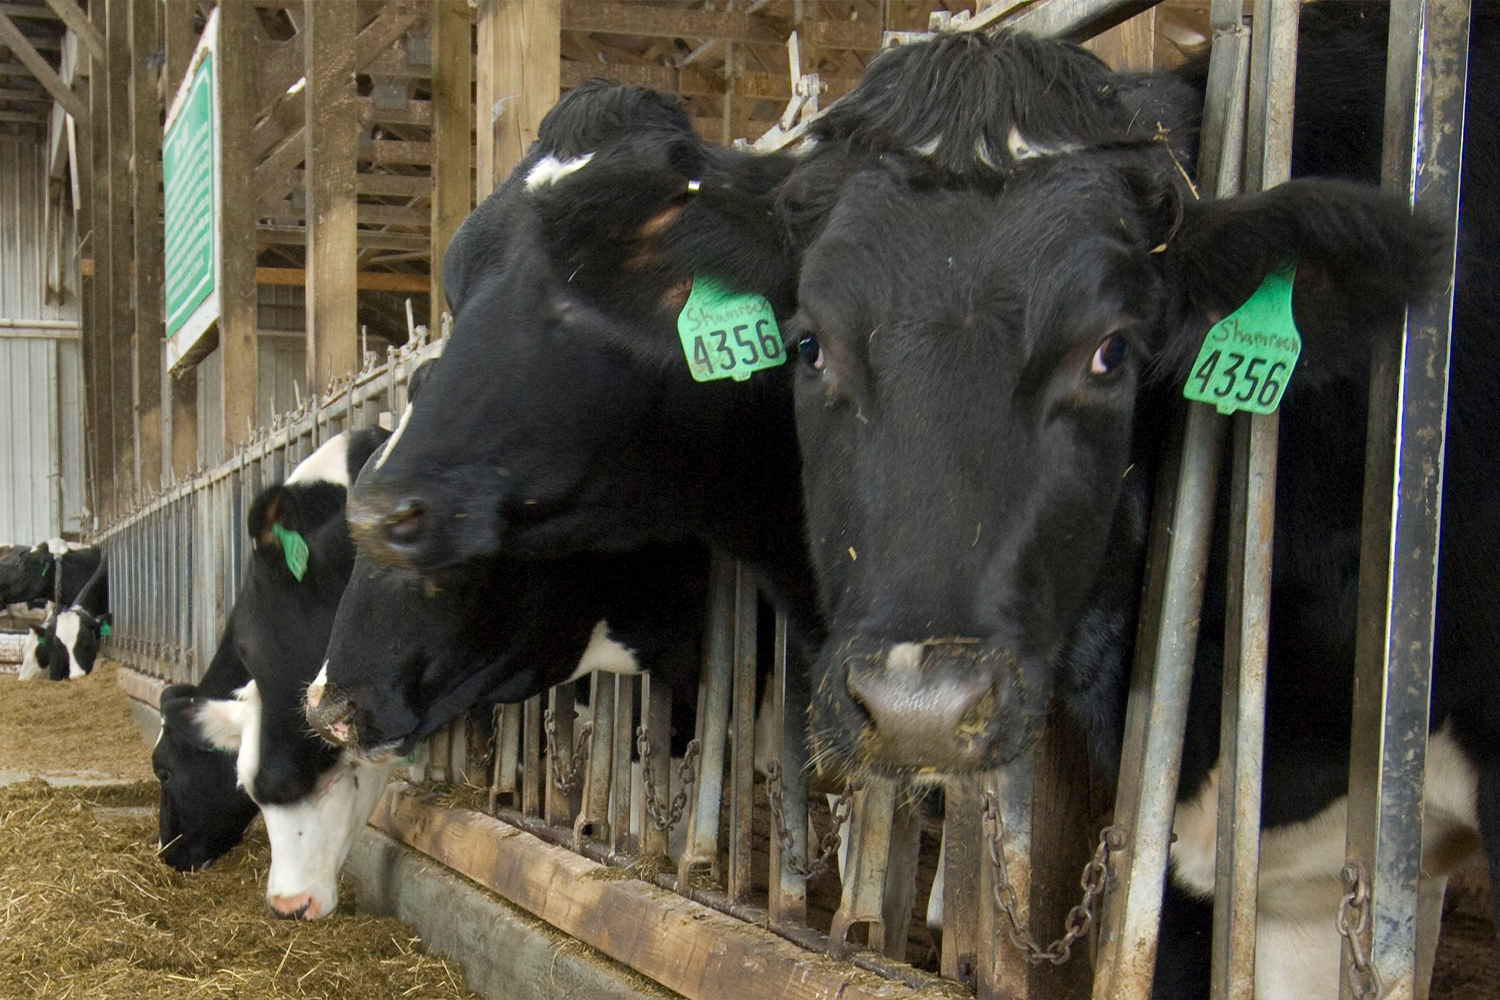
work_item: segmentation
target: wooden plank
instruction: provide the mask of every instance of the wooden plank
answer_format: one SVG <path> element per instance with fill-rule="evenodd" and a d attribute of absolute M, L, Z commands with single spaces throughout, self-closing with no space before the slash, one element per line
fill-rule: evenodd
<path fill-rule="evenodd" d="M 356 230 L 358 225 L 355 166 L 359 124 L 354 75 L 354 48 L 357 8 L 354 4 L 305 1 L 303 26 L 306 86 L 303 94 L 306 109 L 305 144 L 306 215 L 308 233 L 306 315 L 306 382 L 310 392 L 320 391 L 330 380 L 358 369 L 357 258 Z"/>
<path fill-rule="evenodd" d="M 220 136 L 223 155 L 221 169 L 222 202 L 220 216 L 221 269 L 219 343 L 222 360 L 223 418 L 219 429 L 226 455 L 246 438 L 257 417 L 258 359 L 257 343 L 256 244 L 235 235 L 255 231 L 259 205 L 253 193 L 254 166 L 244 151 L 248 149 L 252 122 L 251 105 L 257 76 L 255 10 L 250 4 L 227 3 L 218 7 L 219 27 Z"/>
<path fill-rule="evenodd" d="M 135 395 L 134 311 L 131 304 L 133 240 L 133 194 L 131 176 L 131 137 L 129 25 L 128 0 L 104 0 L 106 56 L 102 74 L 107 98 L 108 174 L 109 201 L 103 263 L 108 271 L 110 351 L 112 368 L 112 413 L 114 424 L 115 499 L 122 506 L 130 500 L 136 491 L 136 430 L 137 402 Z"/>
<path fill-rule="evenodd" d="M 560 34 L 564 12 L 560 0 L 488 0 L 480 10 L 477 70 L 478 140 L 477 196 L 481 201 L 509 174 L 536 136 L 540 122 L 560 94 Z M 620 7 L 611 3 L 600 7 Z"/>
<path fill-rule="evenodd" d="M 85 199 L 79 210 L 79 229 L 82 234 L 80 251 L 86 246 L 88 256 L 81 261 L 80 272 L 85 281 L 83 358 L 86 370 L 89 465 L 88 478 L 92 509 L 98 515 L 107 516 L 113 491 L 114 428 L 110 416 L 112 367 L 109 363 L 108 279 L 104 268 L 94 266 L 96 256 L 102 253 L 103 233 L 107 231 L 108 175 L 107 101 L 103 71 L 89 74 L 90 115 L 75 120 L 84 133 L 82 158 L 85 170 Z M 95 11 L 102 25 L 103 3 Z"/>
<path fill-rule="evenodd" d="M 1156 8 L 1152 8 L 1084 42 L 1083 47 L 1093 52 L 1117 71 L 1149 71 L 1155 66 Z"/>
<path fill-rule="evenodd" d="M 137 448 L 138 481 L 146 491 L 153 491 L 162 483 L 162 372 L 164 365 L 164 234 L 162 218 L 162 167 L 160 157 L 163 136 L 161 103 L 149 57 L 157 51 L 156 4 L 130 3 L 129 8 L 131 71 L 131 146 L 134 169 L 132 191 L 134 226 L 134 281 L 136 356 Z"/>
<path fill-rule="evenodd" d="M 89 21 L 88 16 L 75 0 L 47 0 L 47 4 L 63 23 L 73 32 L 88 51 L 91 58 L 96 62 L 102 62 L 105 57 L 105 47 L 103 38 L 93 24 Z"/>
<path fill-rule="evenodd" d="M 562 7 L 561 30 L 593 33 L 632 35 L 665 38 L 692 38 L 755 43 L 779 46 L 785 43 L 788 31 L 764 18 L 748 14 L 691 9 L 653 7 L 642 4 L 571 0 Z M 877 24 L 875 46 L 879 45 L 879 32 Z"/>
<path fill-rule="evenodd" d="M 486 816 L 466 810 L 446 810 L 421 802 L 412 787 L 400 782 L 389 787 L 370 821 L 371 825 L 488 888 L 550 924 L 692 1000 L 720 1000 L 724 997 L 799 1000 L 834 997 L 850 1000 L 912 997 L 916 991 L 800 948 L 774 934 L 640 880 L 599 877 L 611 873 L 597 863 Z"/>
<path fill-rule="evenodd" d="M 408 252 L 426 252 L 429 248 L 429 239 L 425 233 L 409 233 L 366 230 L 358 230 L 357 235 L 357 244 L 360 250 L 378 250 Z M 256 225 L 257 246 L 301 246 L 306 244 L 306 229 L 300 226 Z"/>
<path fill-rule="evenodd" d="M 363 290 L 413 293 L 428 291 L 428 275 L 414 274 L 392 272 L 362 271 L 357 274 L 356 282 L 358 289 Z M 301 268 L 257 267 L 255 272 L 257 285 L 292 286 L 306 286 L 307 272 Z"/>
<path fill-rule="evenodd" d="M 471 190 L 472 54 L 472 21 L 467 0 L 438 0 L 431 9 L 433 62 L 432 95 L 429 107 L 432 116 L 434 157 L 432 164 L 430 233 L 431 246 L 429 330 L 442 330 L 441 317 L 447 306 L 443 282 L 443 257 L 452 236 L 469 212 L 472 202 Z"/>
<path fill-rule="evenodd" d="M 27 112 L 0 110 L 0 122 L 35 125 L 44 128 L 47 124 L 47 116 L 45 112 Z"/>
<path fill-rule="evenodd" d="M 196 5 L 195 0 L 162 0 L 163 27 L 165 58 L 166 99 L 169 105 L 175 96 L 186 72 L 198 40 L 197 34 L 193 29 L 193 19 Z"/>
<path fill-rule="evenodd" d="M 31 74 L 64 109 L 78 121 L 86 120 L 88 112 L 82 100 L 67 87 L 48 61 L 38 53 L 37 49 L 8 16 L 0 12 L 0 44 L 9 49 Z"/>
<path fill-rule="evenodd" d="M 376 140 L 360 144 L 359 162 L 377 165 L 395 165 L 399 164 L 422 165 L 430 164 L 432 159 L 432 147 L 430 143 L 398 140 Z"/>

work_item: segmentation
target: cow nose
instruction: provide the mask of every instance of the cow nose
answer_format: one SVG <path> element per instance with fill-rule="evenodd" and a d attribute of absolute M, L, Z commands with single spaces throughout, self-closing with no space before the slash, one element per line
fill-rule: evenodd
<path fill-rule="evenodd" d="M 270 906 L 277 916 L 288 919 L 316 920 L 322 915 L 320 906 L 312 894 L 300 894 L 291 896 L 273 896 L 270 900 Z"/>
<path fill-rule="evenodd" d="M 385 519 L 385 532 L 388 543 L 398 549 L 408 549 L 416 547 L 421 541 L 428 521 L 426 505 L 418 499 L 409 498 L 398 503 Z"/>
<path fill-rule="evenodd" d="M 350 699 L 325 679 L 319 687 L 315 698 L 312 686 L 308 690 L 305 715 L 312 728 L 328 743 L 341 747 L 350 745 L 354 737 L 352 722 L 354 706 Z"/>
<path fill-rule="evenodd" d="M 995 678 L 967 648 L 933 644 L 898 643 L 874 655 L 852 658 L 847 664 L 847 686 L 852 697 L 868 712 L 873 726 L 867 748 L 876 761 L 902 768 L 948 770 L 969 768 L 982 758 L 989 721 L 996 709 Z"/>

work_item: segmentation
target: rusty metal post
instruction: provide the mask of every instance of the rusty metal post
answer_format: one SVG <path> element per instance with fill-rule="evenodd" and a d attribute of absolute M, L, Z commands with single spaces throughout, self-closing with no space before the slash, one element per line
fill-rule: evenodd
<path fill-rule="evenodd" d="M 980 896 L 982 877 L 977 881 L 974 874 L 989 866 L 981 845 L 980 807 L 981 791 L 974 778 L 950 783 L 945 790 L 944 835 L 940 870 L 943 878 L 940 971 L 944 977 L 954 979 L 973 987 L 977 987 L 979 928 L 981 900 L 992 900 L 990 895 Z M 987 940 L 986 952 L 992 947 L 994 939 L 992 934 Z"/>
<path fill-rule="evenodd" d="M 1425 993 L 1425 971 L 1418 968 L 1422 816 L 1436 597 L 1456 247 L 1446 261 L 1448 283 L 1444 292 L 1408 309 L 1403 334 L 1378 340 L 1373 352 L 1362 540 L 1348 814 L 1347 861 L 1362 873 L 1370 888 L 1369 960 L 1389 1000 L 1404 1000 Z M 1462 158 L 1470 21 L 1469 0 L 1423 0 L 1391 5 L 1382 172 L 1385 186 L 1456 228 Z M 1349 977 L 1350 949 L 1345 946 L 1341 997 L 1355 996 Z"/>
<path fill-rule="evenodd" d="M 712 560 L 705 655 L 699 694 L 696 731 L 701 748 L 698 764 L 698 777 L 690 813 L 686 848 L 679 861 L 677 890 L 686 894 L 690 889 L 690 877 L 694 869 L 706 867 L 716 882 L 720 877 L 718 858 L 718 833 L 723 787 L 724 753 L 728 730 L 734 657 L 732 633 L 734 612 L 736 570 L 732 562 L 717 555 Z"/>
<path fill-rule="evenodd" d="M 573 824 L 573 842 L 575 850 L 580 850 L 585 829 L 596 839 L 606 839 L 609 835 L 610 784 L 613 776 L 613 762 L 615 707 L 614 675 L 596 671 L 590 677 L 590 721 L 589 752 L 580 807 Z"/>
<path fill-rule="evenodd" d="M 615 692 L 615 711 L 612 750 L 612 771 L 610 791 L 610 832 L 609 843 L 613 851 L 622 852 L 631 850 L 631 765 L 634 743 L 635 694 L 636 678 L 629 675 L 612 675 Z"/>
<path fill-rule="evenodd" d="M 540 817 L 543 813 L 543 788 L 545 771 L 541 757 L 543 696 L 537 695 L 525 701 L 522 707 L 522 751 L 521 812 L 528 817 Z"/>
<path fill-rule="evenodd" d="M 777 614 L 775 622 L 773 692 L 770 757 L 780 764 L 783 820 L 789 836 L 790 850 L 784 850 L 778 837 L 773 834 L 769 839 L 769 871 L 768 908 L 772 925 L 804 924 L 806 920 L 806 880 L 791 866 L 794 859 L 808 860 L 806 772 L 808 764 L 805 720 L 808 707 L 807 672 L 804 664 L 788 664 L 787 620 L 783 614 Z"/>
<path fill-rule="evenodd" d="M 997 906 L 995 881 L 997 873 L 985 847 L 981 847 L 977 890 L 979 895 L 977 993 L 979 1000 L 1021 1000 L 1033 994 L 1034 970 L 1025 953 L 1015 946 L 1006 927 L 1007 919 Z M 1036 755 L 1032 753 L 984 779 L 983 787 L 995 798 L 1006 833 L 1001 847 L 1010 884 L 1015 893 L 1018 916 L 1027 927 L 1031 922 L 1033 881 L 1032 830 L 1036 781 Z"/>
<path fill-rule="evenodd" d="M 741 563 L 734 566 L 733 674 L 732 737 L 730 779 L 730 816 L 726 892 L 733 903 L 749 902 L 752 888 L 752 871 L 755 713 L 757 706 L 756 692 L 758 595 L 753 576 Z"/>
<path fill-rule="evenodd" d="M 841 903 L 832 920 L 828 938 L 830 954 L 839 958 L 847 958 L 856 945 L 849 939 L 849 933 L 855 924 L 866 924 L 868 929 L 868 947 L 877 952 L 884 952 L 890 938 L 885 922 L 884 898 L 895 806 L 895 785 L 890 779 L 872 778 L 853 794 L 847 866 L 845 870 Z"/>
<path fill-rule="evenodd" d="M 545 819 L 550 825 L 562 829 L 570 828 L 577 807 L 578 791 L 576 787 L 566 791 L 558 787 L 559 766 L 565 768 L 572 759 L 574 748 L 575 695 L 573 683 L 565 683 L 552 688 L 546 696 L 552 716 L 555 736 L 545 771 Z"/>
<path fill-rule="evenodd" d="M 642 778 L 637 794 L 643 804 L 636 809 L 641 818 L 639 854 L 649 857 L 665 857 L 668 853 L 669 831 L 657 828 L 644 804 L 647 786 L 654 788 L 661 808 L 669 808 L 671 796 L 670 736 L 672 697 L 667 684 L 653 682 L 649 673 L 642 676 L 642 724 L 651 752 L 649 763 L 642 761 Z"/>

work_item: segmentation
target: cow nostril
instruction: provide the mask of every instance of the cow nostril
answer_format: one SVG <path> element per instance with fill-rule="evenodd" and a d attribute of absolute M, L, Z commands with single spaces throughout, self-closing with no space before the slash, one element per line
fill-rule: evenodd
<path fill-rule="evenodd" d="M 427 507 L 421 501 L 410 499 L 399 504 L 386 520 L 385 529 L 387 540 L 391 545 L 399 547 L 411 547 L 419 542 L 425 530 L 427 519 Z"/>

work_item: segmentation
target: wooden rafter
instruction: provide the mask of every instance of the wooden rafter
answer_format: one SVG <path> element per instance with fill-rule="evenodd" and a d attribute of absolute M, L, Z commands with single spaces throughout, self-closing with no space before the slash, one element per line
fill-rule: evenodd
<path fill-rule="evenodd" d="M 30 41 L 7 15 L 0 13 L 0 43 L 11 50 L 15 56 L 59 104 L 80 123 L 88 121 L 88 112 L 82 100 L 67 87 L 48 61 L 40 55 Z"/>
<path fill-rule="evenodd" d="M 86 48 L 94 61 L 101 62 L 104 58 L 104 41 L 95 26 L 75 0 L 47 0 L 48 5 L 68 28 L 72 30 Z"/>

